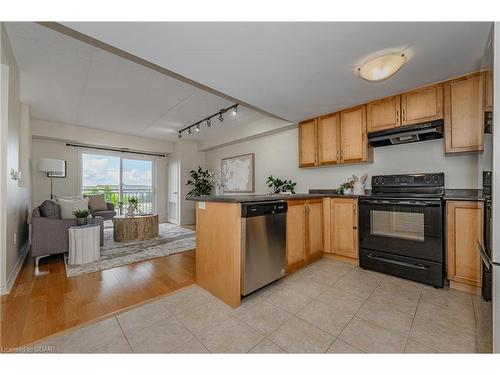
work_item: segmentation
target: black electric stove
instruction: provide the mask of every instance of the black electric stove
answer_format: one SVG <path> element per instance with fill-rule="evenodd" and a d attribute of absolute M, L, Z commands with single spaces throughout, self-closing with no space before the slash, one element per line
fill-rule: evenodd
<path fill-rule="evenodd" d="M 389 274 L 443 288 L 444 278 L 444 250 L 443 217 L 444 173 L 426 173 L 420 174 L 372 176 L 372 195 L 359 198 L 360 267 Z"/>

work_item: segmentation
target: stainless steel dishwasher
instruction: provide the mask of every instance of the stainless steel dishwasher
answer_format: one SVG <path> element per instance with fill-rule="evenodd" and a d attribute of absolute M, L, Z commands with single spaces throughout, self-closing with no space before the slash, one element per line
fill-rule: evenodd
<path fill-rule="evenodd" d="M 286 221 L 287 203 L 280 201 L 271 201 L 269 202 L 255 202 L 242 204 L 242 251 L 241 294 L 245 296 L 262 287 L 284 276 L 285 272 L 286 240 Z"/>

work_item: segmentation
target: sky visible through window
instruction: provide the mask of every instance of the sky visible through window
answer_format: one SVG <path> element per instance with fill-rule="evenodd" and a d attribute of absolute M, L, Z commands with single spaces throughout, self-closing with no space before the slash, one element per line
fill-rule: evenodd
<path fill-rule="evenodd" d="M 94 154 L 82 154 L 82 176 L 83 188 L 87 187 L 107 185 L 119 187 L 120 181 L 120 157 Z M 124 186 L 137 186 L 152 187 L 152 161 L 146 160 L 137 160 L 123 159 L 123 182 Z"/>

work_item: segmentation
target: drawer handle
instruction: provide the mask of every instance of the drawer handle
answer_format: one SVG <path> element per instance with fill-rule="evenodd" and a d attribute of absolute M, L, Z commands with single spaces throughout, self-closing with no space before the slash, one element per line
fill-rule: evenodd
<path fill-rule="evenodd" d="M 416 269 L 425 270 L 431 268 L 428 266 L 414 264 L 403 262 L 374 255 L 370 253 L 368 256 L 369 258 L 377 260 L 383 262 L 398 265 Z"/>

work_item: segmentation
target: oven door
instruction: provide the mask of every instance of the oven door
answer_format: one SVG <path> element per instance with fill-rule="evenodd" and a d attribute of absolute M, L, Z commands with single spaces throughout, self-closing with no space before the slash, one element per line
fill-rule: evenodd
<path fill-rule="evenodd" d="M 360 200 L 359 204 L 360 212 L 359 222 L 360 230 L 360 247 L 366 249 L 437 262 L 443 262 L 443 214 L 441 200 L 412 200 L 390 199 L 370 199 L 368 200 Z"/>

